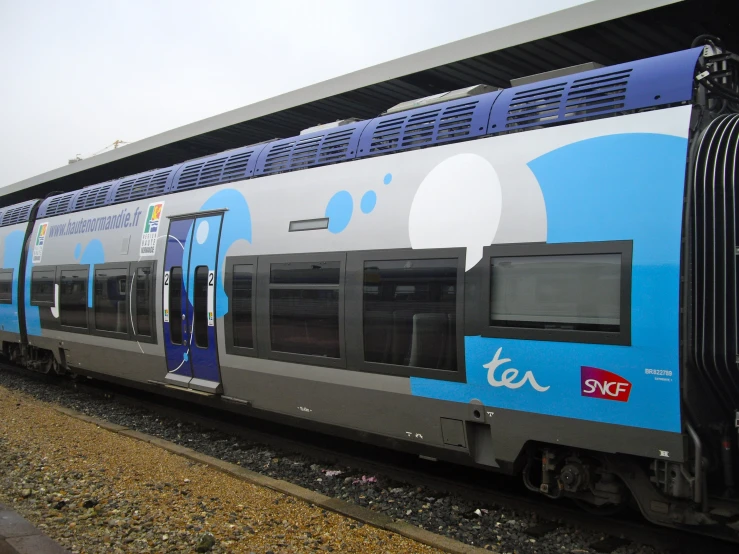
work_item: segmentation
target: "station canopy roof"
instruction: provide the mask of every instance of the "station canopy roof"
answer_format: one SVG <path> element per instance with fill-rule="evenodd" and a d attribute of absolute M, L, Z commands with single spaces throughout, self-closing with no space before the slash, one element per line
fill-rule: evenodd
<path fill-rule="evenodd" d="M 732 18 L 734 0 L 594 0 L 584 4 L 407 56 L 313 85 L 156 135 L 88 159 L 0 188 L 0 207 L 35 198 L 42 198 L 53 192 L 64 192 L 242 146 L 273 139 L 297 136 L 301 130 L 320 124 L 347 118 L 370 119 L 401 102 L 477 84 L 508 88 L 512 79 L 589 62 L 611 65 L 689 48 L 695 36 L 708 33 L 721 37 L 729 50 L 739 51 L 737 25 Z"/>

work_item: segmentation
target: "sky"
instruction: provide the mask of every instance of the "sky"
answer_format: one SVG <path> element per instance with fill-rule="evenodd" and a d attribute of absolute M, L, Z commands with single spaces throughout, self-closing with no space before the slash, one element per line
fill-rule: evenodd
<path fill-rule="evenodd" d="M 0 188 L 64 165 L 75 156 L 88 157 L 119 140 L 131 142 L 264 99 L 389 60 L 590 1 L 578 0 L 374 0 L 365 3 L 357 0 L 210 0 L 156 0 L 69 0 L 0 0 Z"/>

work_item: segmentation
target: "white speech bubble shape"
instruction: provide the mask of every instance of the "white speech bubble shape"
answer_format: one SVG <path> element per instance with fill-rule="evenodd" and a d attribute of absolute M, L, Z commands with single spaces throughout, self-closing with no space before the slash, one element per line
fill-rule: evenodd
<path fill-rule="evenodd" d="M 413 249 L 460 247 L 467 247 L 465 271 L 475 266 L 482 257 L 482 248 L 492 243 L 500 222 L 502 205 L 502 195 L 499 177 L 491 163 L 479 155 L 467 153 L 448 158 L 433 168 L 421 183 L 414 197 L 409 216 L 409 237 Z"/>

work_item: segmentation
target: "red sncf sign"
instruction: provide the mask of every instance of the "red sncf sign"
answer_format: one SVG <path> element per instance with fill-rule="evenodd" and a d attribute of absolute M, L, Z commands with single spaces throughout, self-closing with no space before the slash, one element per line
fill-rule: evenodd
<path fill-rule="evenodd" d="M 583 396 L 622 402 L 627 402 L 631 391 L 632 385 L 629 381 L 614 373 L 602 369 L 585 366 L 581 366 L 581 395 Z"/>

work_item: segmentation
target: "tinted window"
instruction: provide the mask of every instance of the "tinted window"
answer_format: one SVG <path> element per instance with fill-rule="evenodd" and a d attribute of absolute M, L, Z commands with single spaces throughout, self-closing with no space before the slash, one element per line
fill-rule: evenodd
<path fill-rule="evenodd" d="M 182 275 L 182 267 L 172 267 L 170 271 L 169 282 L 169 304 L 170 316 L 169 321 L 170 327 L 170 339 L 173 344 L 181 345 L 183 341 L 182 334 Z"/>
<path fill-rule="evenodd" d="M 333 358 L 340 358 L 339 331 L 339 296 L 340 262 L 317 262 L 310 263 L 272 264 L 271 269 L 270 300 L 270 325 L 271 349 L 275 351 Z"/>
<path fill-rule="evenodd" d="M 9 270 L 0 270 L 0 303 L 12 303 L 13 270 L 11 269 Z"/>
<path fill-rule="evenodd" d="M 338 285 L 340 278 L 340 262 L 305 262 L 301 263 L 281 263 L 271 264 L 270 271 L 270 282 L 274 284 L 327 284 Z"/>
<path fill-rule="evenodd" d="M 363 321 L 364 355 L 366 361 L 424 368 L 455 370 L 457 360 L 456 333 L 457 275 L 457 259 L 412 259 L 411 260 L 369 261 L 364 264 Z"/>
<path fill-rule="evenodd" d="M 253 348 L 252 305 L 253 275 L 254 265 L 233 265 L 232 290 L 232 297 L 231 301 L 233 332 L 233 344 L 238 347 Z"/>
<path fill-rule="evenodd" d="M 208 348 L 208 320 L 207 307 L 208 277 L 209 271 L 207 266 L 198 266 L 195 270 L 194 289 L 193 293 L 194 301 L 194 330 L 196 346 L 203 348 Z"/>
<path fill-rule="evenodd" d="M 87 269 L 77 269 L 73 270 L 62 270 L 60 280 L 60 321 L 62 325 L 81 328 L 87 328 L 87 308 L 88 298 L 87 287 L 89 274 Z"/>
<path fill-rule="evenodd" d="M 491 283 L 490 326 L 547 329 L 563 329 L 616 332 L 620 331 L 621 273 L 621 254 L 588 254 L 584 255 L 571 255 L 516 257 L 500 257 L 491 259 Z"/>
<path fill-rule="evenodd" d="M 31 295 L 30 300 L 32 304 L 49 304 L 53 305 L 55 301 L 54 294 L 55 274 L 55 270 L 43 270 L 35 269 L 32 272 L 31 287 Z"/>
<path fill-rule="evenodd" d="M 127 333 L 127 268 L 115 268 L 113 269 L 96 269 L 94 277 L 94 300 L 95 328 L 99 330 L 122 333 Z"/>
<path fill-rule="evenodd" d="M 147 267 L 138 267 L 136 273 L 136 300 L 136 333 L 140 335 L 151 336 L 151 303 L 152 297 L 151 292 L 153 285 L 153 273 L 151 268 Z"/>

